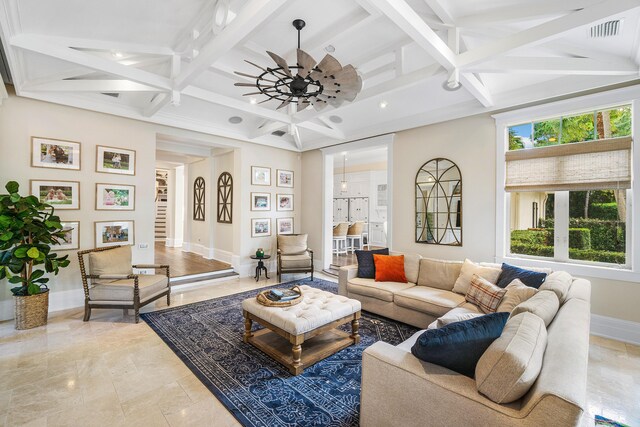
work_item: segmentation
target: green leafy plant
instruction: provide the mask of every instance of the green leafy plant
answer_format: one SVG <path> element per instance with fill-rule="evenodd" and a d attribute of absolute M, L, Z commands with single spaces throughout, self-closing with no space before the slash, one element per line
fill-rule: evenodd
<path fill-rule="evenodd" d="M 62 227 L 59 217 L 55 215 L 53 206 L 40 202 L 36 196 L 23 197 L 18 193 L 19 185 L 15 180 L 6 184 L 5 188 L 9 194 L 0 194 L 0 279 L 8 278 L 9 283 L 19 285 L 11 289 L 12 293 L 16 296 L 23 296 L 36 294 L 48 290 L 47 284 L 50 278 L 42 277 L 47 273 L 53 273 L 57 275 L 60 269 L 69 265 L 68 255 L 61 257 L 51 251 L 51 246 L 65 241 L 65 232 Z M 44 265 L 44 270 L 33 268 L 39 265 Z"/>

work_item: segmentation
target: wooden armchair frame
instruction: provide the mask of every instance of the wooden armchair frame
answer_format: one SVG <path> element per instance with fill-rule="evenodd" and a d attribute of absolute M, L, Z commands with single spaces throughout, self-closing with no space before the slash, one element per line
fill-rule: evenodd
<path fill-rule="evenodd" d="M 311 259 L 311 263 L 310 267 L 287 268 L 283 269 L 281 263 L 281 255 L 283 255 L 280 248 L 277 248 L 277 278 L 280 283 L 281 277 L 283 273 L 304 273 L 311 272 L 311 280 L 313 280 L 314 270 L 313 250 L 312 250 L 307 247 L 306 251 L 309 253 Z M 289 234 L 286 236 L 296 236 L 300 234 Z"/>
<path fill-rule="evenodd" d="M 100 252 L 121 247 L 121 245 L 90 249 L 77 252 L 85 297 L 85 311 L 83 321 L 90 321 L 91 308 L 121 308 L 126 311 L 128 309 L 134 309 L 135 315 L 135 323 L 139 323 L 139 308 L 164 296 L 167 298 L 167 305 L 170 305 L 171 284 L 170 281 L 170 265 L 148 264 L 140 264 L 132 265 L 132 268 L 141 269 L 151 268 L 158 269 L 164 269 L 167 279 L 167 290 L 141 303 L 138 280 L 140 274 L 118 275 L 95 275 L 87 274 L 85 263 L 84 256 L 90 253 L 96 252 Z M 123 300 L 122 304 L 102 303 L 99 301 L 91 301 L 89 293 L 89 281 L 97 279 L 113 280 L 130 279 L 134 279 L 134 292 L 133 301 L 129 303 Z"/>

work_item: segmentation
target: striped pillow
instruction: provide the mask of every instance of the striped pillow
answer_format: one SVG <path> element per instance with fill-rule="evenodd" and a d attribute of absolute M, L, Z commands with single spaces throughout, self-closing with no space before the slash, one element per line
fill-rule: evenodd
<path fill-rule="evenodd" d="M 472 277 L 469 288 L 465 296 L 465 300 L 477 306 L 485 313 L 491 313 L 495 312 L 506 292 L 506 289 L 501 288 L 484 279 L 476 274 L 475 273 Z"/>

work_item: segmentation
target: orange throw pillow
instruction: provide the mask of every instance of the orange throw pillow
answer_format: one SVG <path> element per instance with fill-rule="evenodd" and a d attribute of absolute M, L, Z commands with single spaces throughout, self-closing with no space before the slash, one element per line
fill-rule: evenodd
<path fill-rule="evenodd" d="M 375 274 L 375 281 L 397 282 L 406 283 L 408 282 L 404 270 L 404 255 L 396 256 L 374 254 Z"/>

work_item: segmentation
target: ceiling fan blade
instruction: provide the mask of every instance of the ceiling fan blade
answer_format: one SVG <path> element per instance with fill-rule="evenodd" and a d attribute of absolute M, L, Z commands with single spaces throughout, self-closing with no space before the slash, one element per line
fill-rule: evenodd
<path fill-rule="evenodd" d="M 281 67 L 284 72 L 287 76 L 292 77 L 291 71 L 290 71 L 287 63 L 285 59 L 274 53 L 269 51 L 267 51 L 267 53 L 274 61 L 279 67 Z"/>
<path fill-rule="evenodd" d="M 297 112 L 303 111 L 304 110 L 308 108 L 310 104 L 308 101 L 302 101 L 304 102 L 299 102 L 297 105 Z"/>
<path fill-rule="evenodd" d="M 274 89 L 270 89 L 260 92 L 256 92 L 246 93 L 242 95 L 244 96 L 258 95 L 271 92 L 274 92 Z"/>
<path fill-rule="evenodd" d="M 327 107 L 327 102 L 317 99 L 311 99 L 311 101 L 310 101 L 315 110 L 319 112 L 323 110 L 323 109 Z"/>
<path fill-rule="evenodd" d="M 310 75 L 311 79 L 317 80 L 322 78 L 327 77 L 342 69 L 341 64 L 332 56 L 327 54 L 316 67 L 317 71 L 312 72 Z"/>
<path fill-rule="evenodd" d="M 281 103 L 276 109 L 277 110 L 286 106 L 290 103 L 293 98 L 294 97 L 289 97 L 289 98 Z"/>
<path fill-rule="evenodd" d="M 254 79 L 259 79 L 259 76 L 255 76 L 248 74 L 236 71 L 234 71 L 235 74 L 241 76 L 248 77 Z"/>
<path fill-rule="evenodd" d="M 263 71 L 268 73 L 268 71 L 267 69 L 252 62 L 247 60 L 244 61 L 262 70 Z"/>
<path fill-rule="evenodd" d="M 302 68 L 298 70 L 298 75 L 304 78 L 308 76 L 312 72 L 314 67 L 316 66 L 316 62 L 311 55 L 300 49 L 297 49 L 297 61 L 298 65 L 302 67 Z"/>
<path fill-rule="evenodd" d="M 256 84 L 252 83 L 237 82 L 233 84 L 235 85 L 233 86 L 246 87 L 256 87 Z"/>
<path fill-rule="evenodd" d="M 330 98 L 328 101 L 329 104 L 335 108 L 337 108 L 341 106 L 343 102 L 343 100 L 339 98 Z"/>
<path fill-rule="evenodd" d="M 257 103 L 256 105 L 262 104 L 267 102 L 271 100 L 272 100 L 272 98 L 268 98 L 262 101 Z"/>
<path fill-rule="evenodd" d="M 329 77 L 320 79 L 320 83 L 325 84 L 334 83 L 342 85 L 353 85 L 357 84 L 358 80 L 358 73 L 352 65 L 348 65 L 336 72 Z"/>

